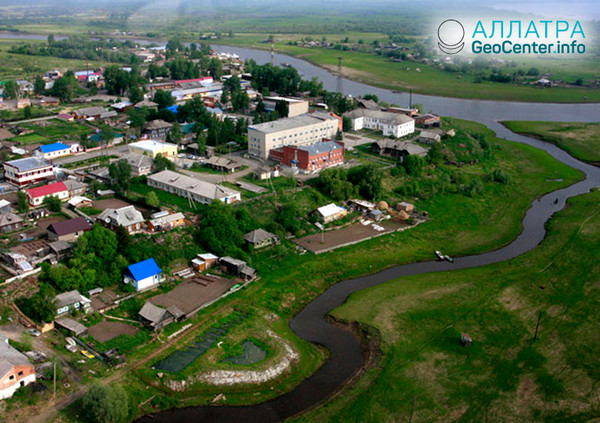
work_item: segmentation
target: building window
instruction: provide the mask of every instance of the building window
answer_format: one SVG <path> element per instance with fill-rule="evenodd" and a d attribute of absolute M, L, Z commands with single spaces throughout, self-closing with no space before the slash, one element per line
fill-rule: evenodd
<path fill-rule="evenodd" d="M 19 371 L 18 374 L 18 376 L 23 376 L 23 371 Z"/>

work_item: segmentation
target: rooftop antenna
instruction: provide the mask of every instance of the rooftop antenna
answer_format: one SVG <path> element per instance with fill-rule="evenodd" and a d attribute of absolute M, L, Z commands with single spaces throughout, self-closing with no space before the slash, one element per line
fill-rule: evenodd
<path fill-rule="evenodd" d="M 342 57 L 338 55 L 338 65 L 337 84 L 337 91 L 341 94 L 343 94 L 343 87 L 342 68 Z"/>

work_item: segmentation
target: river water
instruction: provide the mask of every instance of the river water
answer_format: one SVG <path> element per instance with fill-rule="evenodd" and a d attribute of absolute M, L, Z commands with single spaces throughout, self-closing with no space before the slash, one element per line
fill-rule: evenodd
<path fill-rule="evenodd" d="M 596 122 L 600 120 L 600 104 L 554 104 L 507 102 L 459 99 L 413 94 L 412 102 L 422 104 L 424 109 L 441 115 L 476 121 L 486 125 L 496 132 L 499 137 L 527 144 L 546 151 L 556 159 L 585 173 L 586 179 L 571 186 L 548 194 L 535 201 L 525 215 L 522 233 L 509 245 L 494 251 L 478 255 L 456 258 L 454 264 L 436 261 L 416 263 L 393 267 L 372 275 L 343 281 L 332 286 L 306 306 L 290 323 L 291 329 L 301 338 L 324 346 L 330 350 L 330 358 L 317 372 L 290 392 L 274 399 L 254 406 L 203 406 L 174 409 L 141 418 L 137 422 L 182 423 L 199 421 L 224 423 L 253 422 L 277 422 L 299 413 L 324 401 L 347 381 L 363 363 L 359 340 L 349 333 L 328 323 L 325 317 L 330 311 L 344 303 L 351 293 L 403 276 L 470 268 L 508 260 L 535 248 L 545 237 L 545 224 L 552 215 L 563 208 L 568 198 L 588 192 L 591 188 L 600 186 L 600 169 L 577 160 L 553 145 L 534 139 L 518 135 L 508 130 L 498 122 L 504 120 L 536 120 L 551 121 Z M 275 54 L 275 63 L 287 62 L 296 68 L 306 80 L 315 77 L 320 79 L 328 90 L 336 90 L 336 76 L 303 60 L 281 54 Z M 344 79 L 343 90 L 345 94 L 359 96 L 370 93 L 375 94 L 383 101 L 408 107 L 409 95 L 405 93 L 397 93 Z M 270 52 L 245 48 L 214 45 L 215 50 L 237 54 L 243 59 L 255 59 L 259 64 L 270 62 Z"/>

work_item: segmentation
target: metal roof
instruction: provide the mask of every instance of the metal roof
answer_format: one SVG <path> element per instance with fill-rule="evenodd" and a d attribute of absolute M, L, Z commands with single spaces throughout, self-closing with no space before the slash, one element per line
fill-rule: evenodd
<path fill-rule="evenodd" d="M 127 268 L 129 272 L 136 281 L 140 281 L 149 277 L 160 274 L 162 271 L 158 266 L 153 258 L 146 259 L 147 260 L 131 265 Z"/>
<path fill-rule="evenodd" d="M 44 153 L 49 153 L 57 151 L 66 150 L 70 150 L 70 146 L 67 145 L 60 142 L 57 142 L 52 144 L 42 145 L 38 148 Z"/>
<path fill-rule="evenodd" d="M 57 182 L 46 185 L 28 189 L 28 195 L 32 198 L 44 197 L 50 195 L 56 194 L 62 192 L 68 191 L 68 189 L 64 182 Z"/>
<path fill-rule="evenodd" d="M 45 167 L 52 167 L 52 164 L 46 160 L 40 157 L 32 156 L 34 157 L 30 157 L 11 161 L 6 162 L 5 165 L 11 166 L 16 168 L 20 172 L 24 172 Z"/>
<path fill-rule="evenodd" d="M 74 291 L 65 292 L 57 295 L 55 298 L 57 308 L 68 306 L 79 302 L 84 303 L 90 303 L 89 299 L 80 294 L 78 290 L 72 290 Z"/>
<path fill-rule="evenodd" d="M 317 124 L 325 120 L 338 121 L 335 117 L 320 113 L 314 113 L 310 114 L 305 114 L 288 118 L 281 119 L 274 121 L 249 126 L 248 129 L 264 133 L 273 133 Z"/>

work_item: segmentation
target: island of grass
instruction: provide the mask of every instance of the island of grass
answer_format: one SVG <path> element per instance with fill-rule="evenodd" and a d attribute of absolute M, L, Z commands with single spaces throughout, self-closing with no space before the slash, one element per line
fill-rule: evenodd
<path fill-rule="evenodd" d="M 564 150 L 577 159 L 598 165 L 600 164 L 600 123 L 594 122 L 575 123 L 567 122 L 522 121 L 505 121 L 501 123 L 512 131 L 521 134 L 537 138 L 554 144 Z"/>
<path fill-rule="evenodd" d="M 596 191 L 570 200 L 567 208 L 551 219 L 546 238 L 538 248 L 510 261 L 473 269 L 401 278 L 354 294 L 347 303 L 333 312 L 335 318 L 346 321 L 357 321 L 380 339 L 381 358 L 358 383 L 321 409 L 292 421 L 350 421 L 373 422 L 388 421 L 390 415 L 400 421 L 585 421 L 597 417 L 599 403 L 597 358 L 600 354 L 597 326 L 600 320 L 597 251 L 600 240 L 600 193 Z M 469 349 L 460 343 L 462 333 L 468 333 L 474 341 Z"/>

